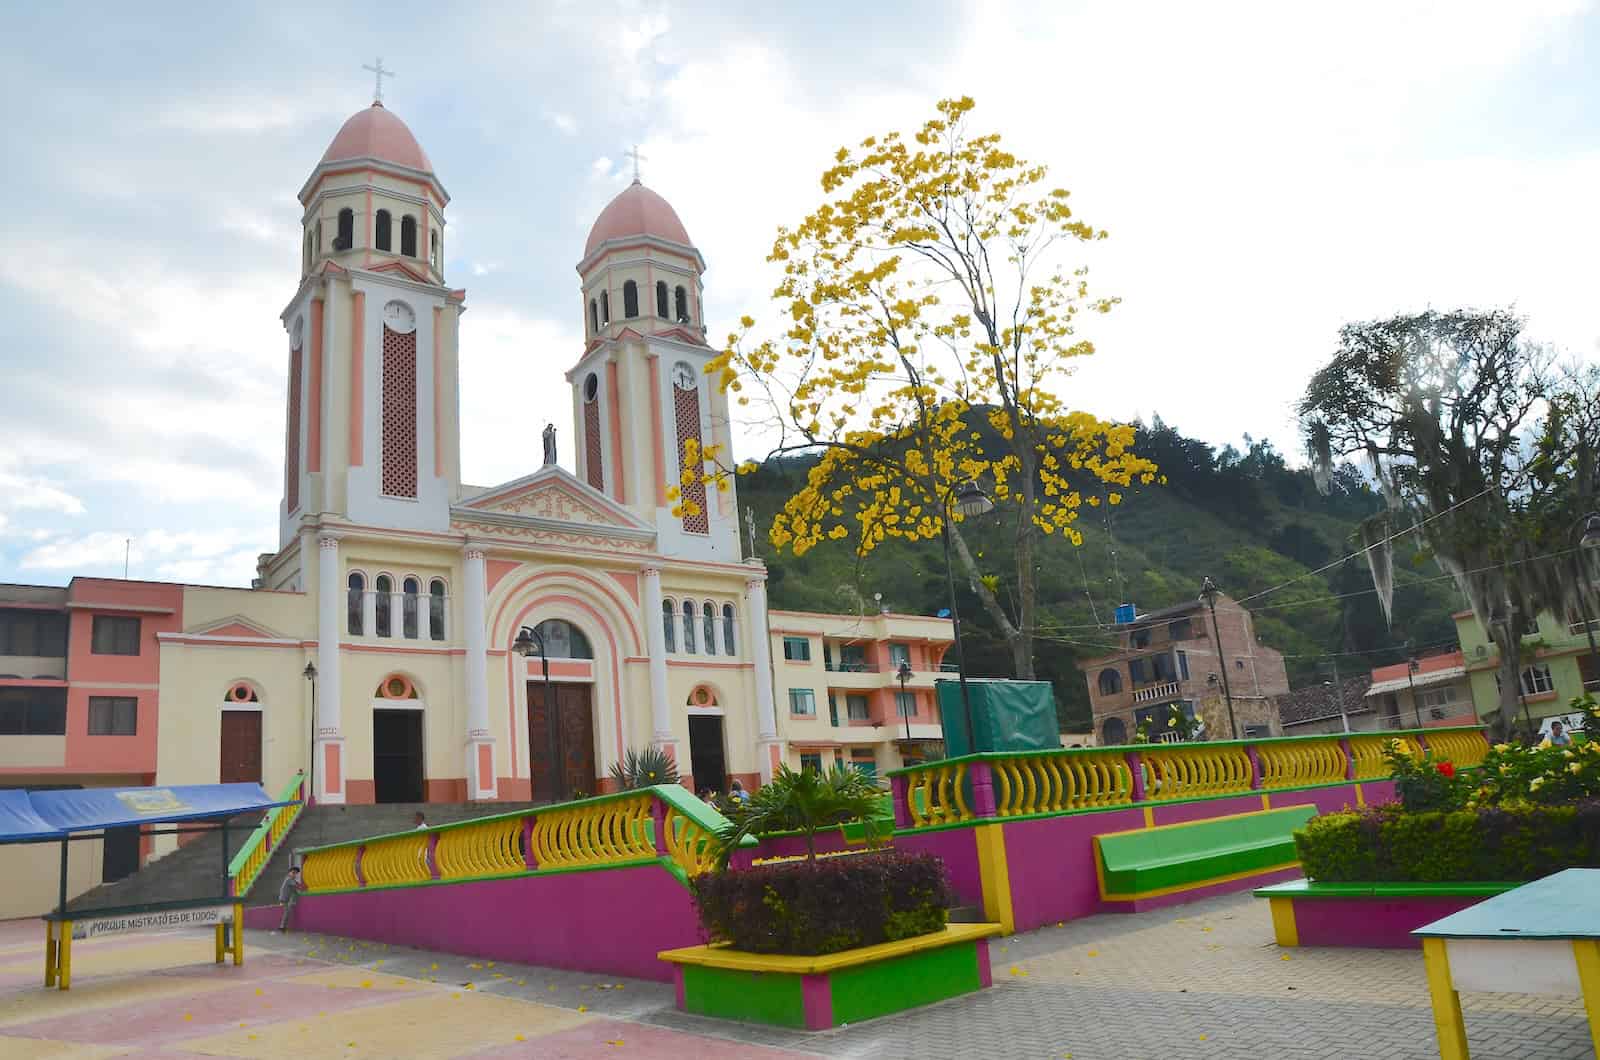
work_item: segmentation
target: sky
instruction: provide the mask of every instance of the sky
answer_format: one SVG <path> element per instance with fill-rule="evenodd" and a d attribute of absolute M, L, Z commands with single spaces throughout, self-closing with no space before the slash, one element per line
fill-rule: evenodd
<path fill-rule="evenodd" d="M 994 131 L 1071 191 L 1078 215 L 1111 234 L 1087 253 L 1095 290 L 1123 300 L 1087 333 L 1098 349 L 1062 394 L 1069 404 L 1120 421 L 1155 416 L 1215 445 L 1266 436 L 1298 460 L 1292 406 L 1310 373 L 1334 350 L 1340 324 L 1426 308 L 1510 305 L 1527 318 L 1527 334 L 1578 359 L 1600 356 L 1593 248 L 1600 247 L 1600 21 L 1590 0 L 1351 0 L 1342 4 L 1069 2 L 763 3 L 555 2 L 428 4 L 387 0 L 383 4 L 214 3 L 203 18 L 162 5 L 6 5 L 0 13 L 0 194 L 9 205 L 0 260 L 0 580 L 56 585 L 83 574 L 135 577 L 245 586 L 260 553 L 274 549 L 281 490 L 287 345 L 279 316 L 298 284 L 300 187 L 345 118 L 371 102 L 373 59 L 394 70 L 384 101 L 417 135 L 448 192 L 445 278 L 468 291 L 462 333 L 463 478 L 485 486 L 535 470 L 545 421 L 572 437 L 562 374 L 582 348 L 576 264 L 592 219 L 632 176 L 623 152 L 639 144 L 645 182 L 671 200 L 705 259 L 709 335 L 725 336 L 742 314 L 772 322 L 770 239 L 822 201 L 817 178 L 839 146 L 926 121 L 940 97 L 974 96 L 973 128 Z M 760 455 L 758 438 L 736 431 L 741 456 Z"/>

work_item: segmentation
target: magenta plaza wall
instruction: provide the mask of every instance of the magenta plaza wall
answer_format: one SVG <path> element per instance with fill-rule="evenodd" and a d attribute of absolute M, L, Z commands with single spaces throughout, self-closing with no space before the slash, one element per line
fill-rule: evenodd
<path fill-rule="evenodd" d="M 1202 868 L 1182 884 L 1130 897 L 1107 896 L 1096 836 L 1238 820 L 1244 816 L 1309 804 L 1320 814 L 1393 800 L 1394 787 L 1382 758 L 1382 741 L 1397 739 L 1416 751 L 1428 749 L 1465 767 L 1480 762 L 1488 746 L 1480 728 L 1459 729 L 1097 749 L 979 754 L 892 772 L 897 849 L 930 852 L 944 859 L 952 886 L 963 903 L 981 906 L 987 919 L 1020 931 L 1106 911 L 1137 911 L 1255 887 L 1300 876 L 1292 851 L 1283 863 L 1260 871 L 1210 876 Z"/>
<path fill-rule="evenodd" d="M 502 879 L 303 896 L 297 904 L 294 925 L 297 929 L 505 961 L 670 982 L 671 969 L 656 958 L 659 951 L 695 945 L 703 940 L 690 895 L 684 884 L 663 865 L 647 865 L 537 874 Z"/>

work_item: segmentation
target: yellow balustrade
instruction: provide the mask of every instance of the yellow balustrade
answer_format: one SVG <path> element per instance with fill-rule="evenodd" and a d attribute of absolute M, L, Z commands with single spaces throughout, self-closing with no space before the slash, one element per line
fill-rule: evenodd
<path fill-rule="evenodd" d="M 670 857 L 690 878 L 715 868 L 717 844 L 713 835 L 695 821 L 678 813 L 675 808 L 668 806 L 664 817 L 665 843 Z"/>
<path fill-rule="evenodd" d="M 1410 754 L 1420 754 L 1421 747 L 1413 737 L 1403 734 L 1376 733 L 1372 734 L 1353 735 L 1349 737 L 1354 764 L 1354 779 L 1359 781 L 1387 779 L 1392 773 L 1383 756 L 1384 746 L 1391 741 L 1397 742 Z"/>
<path fill-rule="evenodd" d="M 1256 745 L 1264 789 L 1279 789 L 1340 782 L 1346 780 L 1347 758 L 1338 738 L 1323 740 L 1281 743 L 1264 742 Z"/>
<path fill-rule="evenodd" d="M 953 823 L 974 820 L 975 816 L 968 805 L 962 788 L 968 772 L 968 763 L 964 761 L 948 764 L 936 764 L 925 766 L 910 774 L 907 789 L 908 809 L 915 827 Z"/>
<path fill-rule="evenodd" d="M 1426 734 L 1426 740 L 1435 760 L 1448 760 L 1458 767 L 1473 767 L 1482 763 L 1489 749 L 1488 741 L 1482 730 L 1455 730 L 1451 731 L 1431 731 Z"/>
<path fill-rule="evenodd" d="M 431 833 L 419 830 L 414 832 L 368 841 L 361 859 L 361 872 L 367 886 L 377 886 L 426 881 L 433 878 L 427 857 Z"/>
<path fill-rule="evenodd" d="M 1048 813 L 1132 803 L 1131 773 L 1122 754 L 1111 752 L 1101 753 L 1046 754 L 1010 757 L 990 761 L 998 817 L 1039 813 Z"/>
<path fill-rule="evenodd" d="M 652 797 L 647 791 L 634 796 L 543 811 L 536 814 L 531 836 L 533 849 L 538 868 L 543 869 L 607 864 L 655 856 L 656 852 L 648 830 Z"/>
<path fill-rule="evenodd" d="M 1145 776 L 1145 800 L 1151 802 L 1225 794 L 1247 794 L 1252 790 L 1253 772 L 1249 757 L 1241 745 L 1152 745 L 1150 749 L 1141 749 L 1140 754 Z"/>
<path fill-rule="evenodd" d="M 308 893 L 355 888 L 361 884 L 355 868 L 359 846 L 352 844 L 312 852 L 306 855 L 302 864 L 302 878 Z"/>
<path fill-rule="evenodd" d="M 435 850 L 435 860 L 441 880 L 446 880 L 526 871 L 527 867 L 522 848 L 523 817 L 503 817 L 440 830 Z"/>

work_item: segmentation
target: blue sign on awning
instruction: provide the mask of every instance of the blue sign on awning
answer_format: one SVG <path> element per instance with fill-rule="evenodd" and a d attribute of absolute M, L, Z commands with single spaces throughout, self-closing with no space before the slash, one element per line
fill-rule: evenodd
<path fill-rule="evenodd" d="M 273 800 L 258 783 L 232 783 L 228 784 L 34 791 L 0 791 L 0 842 L 61 836 L 68 833 L 136 825 L 217 819 L 285 804 Z"/>

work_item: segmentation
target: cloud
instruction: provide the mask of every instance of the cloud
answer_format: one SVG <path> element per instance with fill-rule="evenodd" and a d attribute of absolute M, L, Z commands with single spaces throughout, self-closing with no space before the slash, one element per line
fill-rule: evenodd
<path fill-rule="evenodd" d="M 547 109 L 543 111 L 543 115 L 550 125 L 565 135 L 570 136 L 576 135 L 579 130 L 579 124 L 572 115 L 562 112 Z"/>
<path fill-rule="evenodd" d="M 102 530 L 62 538 L 41 544 L 22 555 L 17 564 L 22 569 L 81 574 L 95 570 L 121 572 L 126 554 L 129 576 L 168 580 L 222 582 L 245 585 L 253 575 L 258 551 L 248 546 L 259 537 L 254 532 L 231 530 L 179 531 L 159 529 L 145 532 Z"/>

